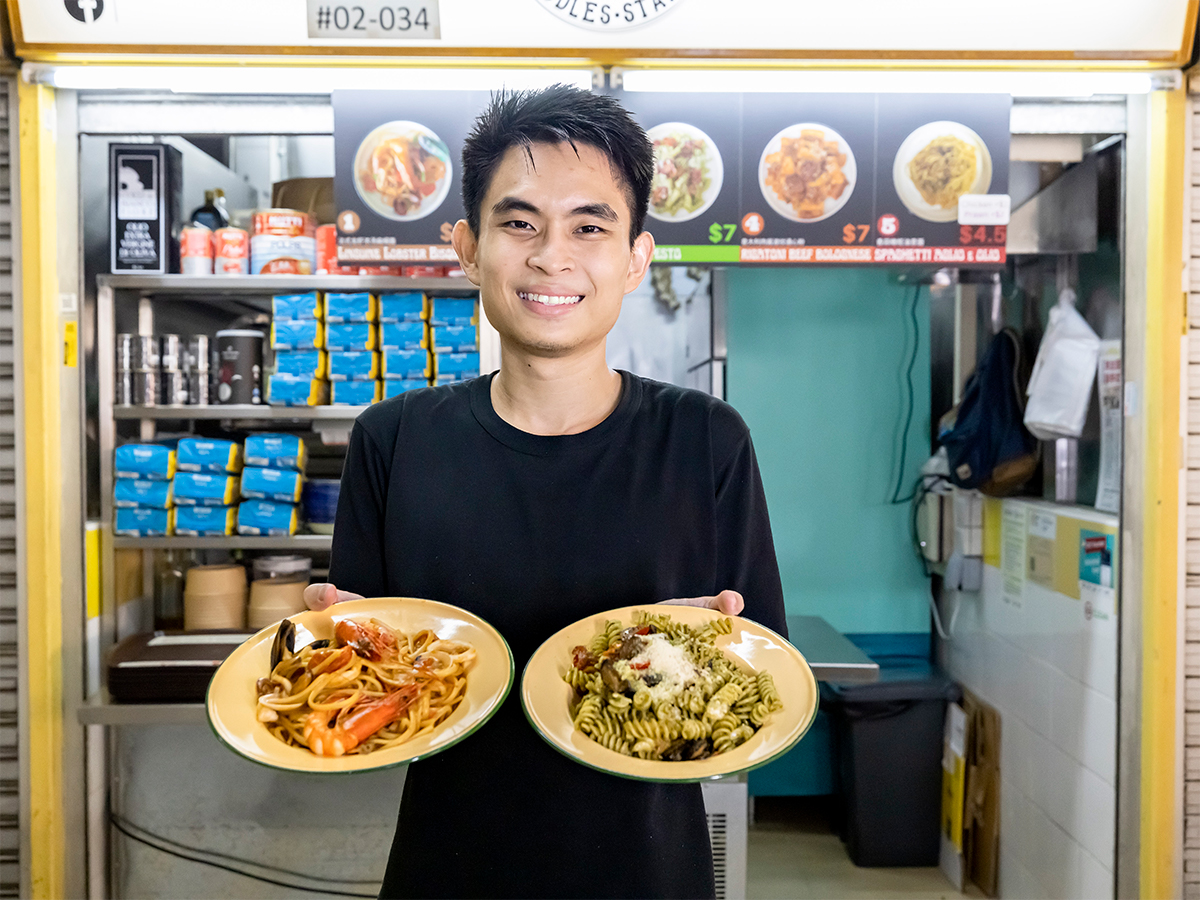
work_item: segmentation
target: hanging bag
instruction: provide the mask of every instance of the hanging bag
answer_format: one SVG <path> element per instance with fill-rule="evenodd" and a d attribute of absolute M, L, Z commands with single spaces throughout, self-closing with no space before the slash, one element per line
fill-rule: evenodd
<path fill-rule="evenodd" d="M 967 382 L 952 428 L 942 436 L 941 445 L 946 449 L 951 481 L 959 487 L 979 490 L 990 495 L 1003 496 L 1022 486 L 1035 471 L 1038 461 L 1038 442 L 1023 425 L 1022 396 L 1018 382 L 1020 346 L 1017 336 L 1011 329 L 1004 329 L 994 337 L 978 366 Z"/>
<path fill-rule="evenodd" d="M 1096 377 L 1100 339 L 1075 308 L 1075 292 L 1066 288 L 1060 295 L 1057 305 L 1050 310 L 1048 327 L 1040 345 L 1028 388 L 1028 398 L 1023 422 L 1033 434 L 1044 440 L 1078 437 L 1082 432 L 1088 411 L 1093 383 Z"/>

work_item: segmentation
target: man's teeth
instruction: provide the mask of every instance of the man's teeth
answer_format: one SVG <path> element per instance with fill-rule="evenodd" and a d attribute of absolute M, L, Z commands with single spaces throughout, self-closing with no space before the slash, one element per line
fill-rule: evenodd
<path fill-rule="evenodd" d="M 517 292 L 521 299 L 548 305 L 560 305 L 578 303 L 583 299 L 582 295 L 551 295 L 523 292 Z"/>

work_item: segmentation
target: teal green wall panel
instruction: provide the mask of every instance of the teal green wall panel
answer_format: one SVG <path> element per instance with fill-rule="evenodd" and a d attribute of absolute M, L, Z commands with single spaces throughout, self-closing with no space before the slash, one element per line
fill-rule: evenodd
<path fill-rule="evenodd" d="M 842 632 L 909 632 L 929 630 L 928 584 L 910 541 L 910 504 L 891 504 L 908 401 L 905 374 L 914 340 L 910 312 L 914 288 L 896 283 L 895 273 L 879 269 L 741 269 L 728 271 L 728 346 L 727 397 L 750 426 L 764 481 L 788 613 L 820 615 Z M 922 288 L 916 307 L 919 341 L 913 375 L 914 410 L 908 436 L 902 495 L 907 495 L 929 453 L 930 398 L 928 290 Z"/>

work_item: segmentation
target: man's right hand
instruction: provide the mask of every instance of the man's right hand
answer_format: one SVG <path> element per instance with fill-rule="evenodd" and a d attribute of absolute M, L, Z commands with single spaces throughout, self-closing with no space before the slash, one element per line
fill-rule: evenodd
<path fill-rule="evenodd" d="M 310 610 L 319 611 L 326 609 L 334 604 L 350 600 L 363 599 L 362 595 L 345 591 L 339 591 L 332 583 L 318 583 L 307 586 L 304 592 L 304 599 L 307 606 Z"/>

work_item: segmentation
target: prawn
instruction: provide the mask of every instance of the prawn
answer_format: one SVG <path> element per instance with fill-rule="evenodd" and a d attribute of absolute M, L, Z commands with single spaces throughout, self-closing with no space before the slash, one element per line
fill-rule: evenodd
<path fill-rule="evenodd" d="M 354 652 L 366 659 L 373 661 L 396 658 L 398 651 L 396 640 L 393 634 L 377 625 L 373 620 L 360 622 L 349 619 L 340 619 L 335 626 L 335 635 L 339 644 L 343 647 L 351 648 Z"/>
<path fill-rule="evenodd" d="M 331 725 L 333 712 L 322 710 L 313 712 L 304 720 L 303 739 L 311 751 L 319 756 L 339 757 L 352 751 L 379 730 L 402 716 L 417 698 L 420 690 L 416 684 L 409 684 L 380 698 L 366 700 L 349 711 L 344 710 L 337 714 L 337 722 Z"/>

